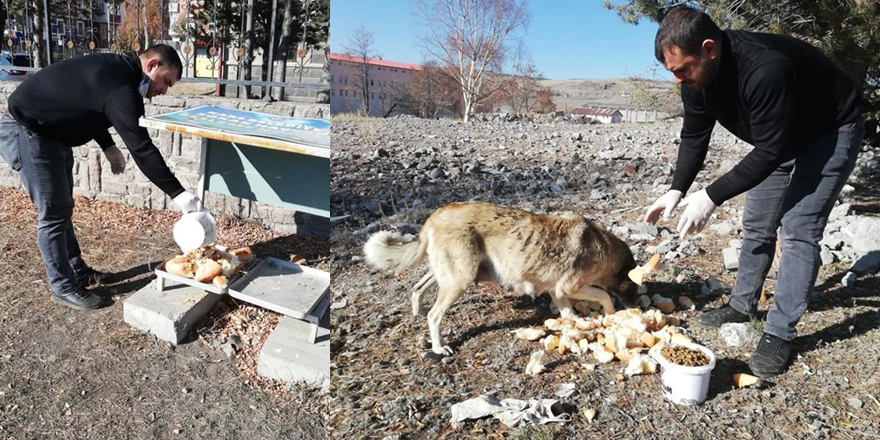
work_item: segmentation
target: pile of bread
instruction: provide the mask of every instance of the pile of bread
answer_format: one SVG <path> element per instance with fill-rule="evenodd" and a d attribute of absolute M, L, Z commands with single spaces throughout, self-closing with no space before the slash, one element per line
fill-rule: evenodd
<path fill-rule="evenodd" d="M 515 330 L 517 338 L 541 342 L 546 351 L 557 351 L 560 355 L 569 352 L 583 356 L 591 355 L 600 363 L 608 363 L 616 359 L 628 364 L 624 373 L 629 376 L 640 374 L 650 374 L 656 371 L 657 364 L 647 353 L 651 348 L 673 342 L 692 342 L 689 337 L 676 331 L 680 320 L 673 316 L 668 316 L 656 309 L 644 311 L 637 309 L 620 310 L 614 314 L 602 316 L 595 312 L 588 316 L 574 320 L 562 318 L 546 319 L 543 329 L 535 327 Z M 531 360 L 526 372 L 539 373 L 547 370 L 541 368 L 540 355 L 535 364 Z"/>
<path fill-rule="evenodd" d="M 184 255 L 175 257 L 165 263 L 165 271 L 173 275 L 189 278 L 202 283 L 211 283 L 220 287 L 226 287 L 228 279 L 232 277 L 254 258 L 250 247 L 244 247 L 226 251 L 212 246 L 206 246 L 188 252 Z"/>

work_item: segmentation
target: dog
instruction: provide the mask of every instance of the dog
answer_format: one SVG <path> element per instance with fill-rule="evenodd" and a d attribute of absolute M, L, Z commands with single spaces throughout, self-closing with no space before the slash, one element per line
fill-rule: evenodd
<path fill-rule="evenodd" d="M 454 352 L 441 338 L 440 325 L 442 318 L 451 305 L 461 298 L 472 282 L 494 282 L 503 286 L 513 287 L 516 292 L 534 295 L 548 292 L 563 318 L 577 319 L 569 299 L 594 301 L 601 304 L 605 313 L 616 312 L 608 292 L 614 293 L 627 307 L 635 303 L 639 287 L 627 277 L 628 272 L 637 266 L 631 251 L 623 241 L 601 226 L 577 214 L 541 215 L 482 202 L 462 202 L 442 206 L 428 218 L 416 238 L 389 231 L 380 231 L 370 236 L 363 248 L 367 263 L 375 268 L 400 271 L 427 261 L 430 271 L 413 287 L 412 308 L 415 315 L 427 317 L 433 352 L 438 355 L 450 355 Z M 436 283 L 439 295 L 430 311 L 425 315 L 422 302 L 423 293 Z"/>

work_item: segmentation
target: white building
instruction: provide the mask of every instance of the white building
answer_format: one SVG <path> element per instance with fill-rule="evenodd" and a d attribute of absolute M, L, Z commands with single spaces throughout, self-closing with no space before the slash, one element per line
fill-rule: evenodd
<path fill-rule="evenodd" d="M 589 119 L 595 120 L 603 124 L 614 123 L 621 123 L 623 120 L 623 115 L 619 110 L 615 109 L 605 108 L 582 107 L 580 108 L 576 108 L 572 110 L 572 115 L 582 115 Z"/>

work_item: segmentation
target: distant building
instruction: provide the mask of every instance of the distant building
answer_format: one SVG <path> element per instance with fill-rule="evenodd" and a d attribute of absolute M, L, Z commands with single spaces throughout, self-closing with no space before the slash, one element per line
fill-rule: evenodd
<path fill-rule="evenodd" d="M 572 115 L 582 115 L 589 119 L 592 119 L 604 124 L 613 123 L 621 123 L 623 120 L 623 115 L 618 109 L 587 107 L 583 107 L 579 108 L 572 109 Z"/>
<path fill-rule="evenodd" d="M 369 66 L 367 87 L 369 95 L 370 116 L 381 117 L 394 106 L 393 100 L 397 91 L 408 87 L 417 73 L 422 70 L 422 66 L 418 65 L 372 58 L 368 58 L 365 63 Z M 361 106 L 360 89 L 355 86 L 358 70 L 364 61 L 360 58 L 344 54 L 330 53 L 330 108 L 331 114 L 357 112 Z"/>

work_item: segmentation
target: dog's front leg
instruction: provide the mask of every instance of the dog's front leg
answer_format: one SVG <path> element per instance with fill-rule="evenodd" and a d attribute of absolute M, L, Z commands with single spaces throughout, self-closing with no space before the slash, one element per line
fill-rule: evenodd
<path fill-rule="evenodd" d="M 435 284 L 436 281 L 432 272 L 430 271 L 414 286 L 414 290 L 411 295 L 413 315 L 418 316 L 426 316 L 423 304 L 423 295 L 428 288 Z"/>
<path fill-rule="evenodd" d="M 557 288 L 551 296 L 553 303 L 559 311 L 561 317 L 566 319 L 577 320 L 579 317 L 573 309 L 570 301 L 565 293 L 562 289 Z"/>

